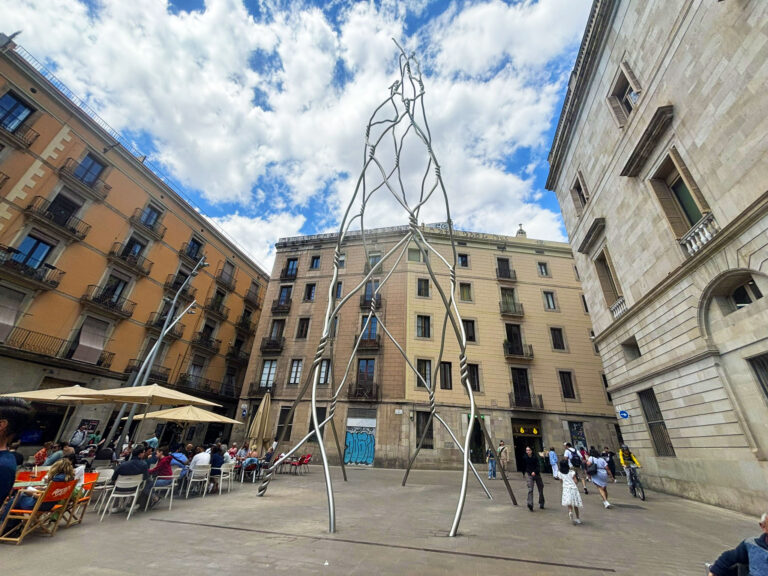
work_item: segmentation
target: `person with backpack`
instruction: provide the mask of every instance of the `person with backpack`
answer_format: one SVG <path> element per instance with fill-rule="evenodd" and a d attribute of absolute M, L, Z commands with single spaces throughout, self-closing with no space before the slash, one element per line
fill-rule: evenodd
<path fill-rule="evenodd" d="M 570 467 L 575 469 L 578 471 L 583 469 L 583 461 L 578 451 L 574 449 L 571 443 L 565 441 L 564 445 L 566 448 L 563 457 L 568 460 Z M 586 484 L 585 474 L 581 474 L 580 478 L 583 488 L 585 494 L 589 494 Z"/>
<path fill-rule="evenodd" d="M 610 508 L 611 504 L 608 500 L 607 487 L 609 476 L 614 479 L 608 468 L 607 462 L 603 459 L 595 448 L 592 448 L 587 456 L 586 465 L 586 473 L 590 475 L 593 483 L 597 486 L 605 508 Z"/>
<path fill-rule="evenodd" d="M 488 479 L 496 479 L 496 454 L 492 447 L 491 447 L 486 450 L 486 461 L 488 465 Z"/>

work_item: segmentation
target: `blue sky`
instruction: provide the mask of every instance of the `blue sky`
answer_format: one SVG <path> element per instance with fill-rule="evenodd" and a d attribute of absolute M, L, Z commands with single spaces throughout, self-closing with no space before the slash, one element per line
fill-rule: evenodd
<path fill-rule="evenodd" d="M 404 0 L 307 2 L 264 0 L 0 0 L 3 32 L 24 31 L 15 39 L 128 138 L 208 216 L 269 270 L 277 237 L 335 230 L 361 167 L 365 124 L 376 106 L 385 98 L 397 72 L 397 51 L 392 38 L 417 54 L 424 71 L 426 110 L 457 227 L 468 230 L 512 234 L 522 222 L 531 238 L 566 239 L 554 194 L 544 191 L 548 152 L 569 75 L 589 10 L 590 0 L 456 1 Z M 371 212 L 370 226 L 406 224 L 401 215 L 383 206 Z M 424 222 L 444 219 L 439 208 L 422 213 Z"/>

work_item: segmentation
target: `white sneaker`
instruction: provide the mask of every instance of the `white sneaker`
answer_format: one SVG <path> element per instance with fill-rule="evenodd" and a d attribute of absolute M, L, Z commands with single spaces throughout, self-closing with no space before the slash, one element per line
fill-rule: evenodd
<path fill-rule="evenodd" d="M 569 511 L 568 516 L 569 514 L 569 518 L 573 523 L 574 519 L 574 516 L 572 511 Z"/>
<path fill-rule="evenodd" d="M 606 509 L 611 507 L 611 505 L 608 501 L 604 501 L 603 504 Z"/>
<path fill-rule="evenodd" d="M 574 523 L 577 525 L 581 525 L 582 523 L 582 521 L 578 518 L 574 520 Z"/>

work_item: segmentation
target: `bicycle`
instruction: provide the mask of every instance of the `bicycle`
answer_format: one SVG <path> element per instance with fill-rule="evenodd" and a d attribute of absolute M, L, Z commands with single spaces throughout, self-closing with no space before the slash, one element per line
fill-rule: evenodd
<path fill-rule="evenodd" d="M 629 490 L 633 497 L 639 497 L 643 502 L 646 499 L 644 489 L 642 484 L 637 473 L 637 466 L 633 465 L 629 467 Z"/>

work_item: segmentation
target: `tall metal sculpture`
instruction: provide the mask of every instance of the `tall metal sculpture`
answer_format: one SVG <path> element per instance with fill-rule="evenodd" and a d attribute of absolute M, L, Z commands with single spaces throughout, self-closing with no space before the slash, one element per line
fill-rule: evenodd
<path fill-rule="evenodd" d="M 333 321 L 343 307 L 389 262 L 392 266 L 371 295 L 370 306 L 362 330 L 364 334 L 373 318 L 402 355 L 408 367 L 428 391 L 430 411 L 429 420 L 411 458 L 403 482 L 404 486 L 411 467 L 419 452 L 430 424 L 436 420 L 444 427 L 462 454 L 463 471 L 458 502 L 449 535 L 456 536 L 465 503 L 469 469 L 474 474 L 489 499 L 490 494 L 469 458 L 471 437 L 475 423 L 476 407 L 473 392 L 469 382 L 466 353 L 466 337 L 455 297 L 457 255 L 449 204 L 439 165 L 432 146 L 432 138 L 424 107 L 424 87 L 420 66 L 414 55 L 408 56 L 396 41 L 399 52 L 399 79 L 390 86 L 389 95 L 374 111 L 366 127 L 363 166 L 352 197 L 342 220 L 335 249 L 333 278 L 329 285 L 328 300 L 323 329 L 309 375 L 303 384 L 287 417 L 290 422 L 299 402 L 311 386 L 312 431 L 281 457 L 275 460 L 267 471 L 259 488 L 259 496 L 263 496 L 277 468 L 310 438 L 316 436 L 322 461 L 328 502 L 330 532 L 335 532 L 335 503 L 325 444 L 321 432 L 322 427 L 330 423 L 346 481 L 342 454 L 334 421 L 334 416 L 339 396 L 349 378 L 360 341 L 356 341 L 342 378 L 333 392 L 327 416 L 323 421 L 318 421 L 317 394 L 321 362 L 330 344 Z M 439 371 L 435 371 L 429 382 L 424 379 L 387 328 L 377 309 L 377 298 L 412 243 L 416 245 L 444 307 L 438 366 L 442 359 L 449 327 L 459 346 L 460 380 L 470 400 L 470 415 L 468 428 L 462 444 L 447 424 L 436 412 L 435 393 Z M 408 217 L 408 227 L 402 238 L 378 261 L 371 263 L 369 256 L 369 236 L 365 224 L 366 208 L 375 194 L 389 193 Z M 365 253 L 366 275 L 356 287 L 341 299 L 335 299 L 334 289 L 338 279 L 341 247 L 356 221 Z M 428 241 L 418 223 L 420 209 L 434 196 L 444 203 L 447 232 L 451 245 L 451 261 L 447 260 Z M 406 190 L 400 156 L 406 142 L 416 142 L 426 154 L 426 165 L 417 190 Z M 433 260 L 447 270 L 450 278 L 449 290 L 445 290 L 438 281 L 432 264 Z M 285 426 L 277 443 L 282 444 L 287 427 Z M 357 205 L 360 212 L 352 213 Z"/>

